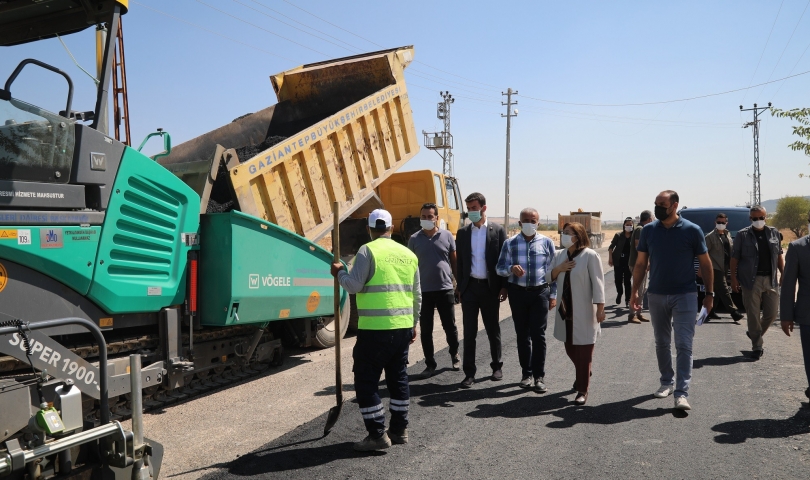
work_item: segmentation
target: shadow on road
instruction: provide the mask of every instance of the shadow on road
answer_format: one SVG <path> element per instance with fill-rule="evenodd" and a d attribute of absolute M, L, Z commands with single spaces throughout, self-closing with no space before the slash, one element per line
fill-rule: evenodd
<path fill-rule="evenodd" d="M 481 388 L 480 386 L 469 389 L 462 389 L 456 384 L 410 384 L 411 397 L 419 397 L 418 404 L 424 407 L 438 406 L 451 407 L 453 403 L 472 402 L 495 399 L 501 399 L 526 394 L 528 390 L 519 388 L 515 383 L 492 382 L 494 386 Z M 487 381 L 483 379 L 482 383 Z"/>
<path fill-rule="evenodd" d="M 693 361 L 693 369 L 699 369 L 706 366 L 727 366 L 742 363 L 746 363 L 754 361 L 753 359 L 747 356 L 741 351 L 742 356 L 726 357 L 713 357 L 697 359 Z"/>
<path fill-rule="evenodd" d="M 519 418 L 532 417 L 547 414 L 547 412 L 561 408 L 570 405 L 573 398 L 572 391 L 565 391 L 552 394 L 540 395 L 534 394 L 530 395 L 526 395 L 504 403 L 492 404 L 483 403 L 476 406 L 476 410 L 468 413 L 467 416 L 474 418 L 492 418 L 496 417 L 509 418 Z M 522 390 L 515 394 L 526 393 Z M 571 400 L 565 397 L 571 395 Z M 483 397 L 482 400 L 488 398 L 492 397 Z"/>
<path fill-rule="evenodd" d="M 810 433 L 810 409 L 802 408 L 798 412 L 788 419 L 765 419 L 734 421 L 722 423 L 714 426 L 712 430 L 721 434 L 714 437 L 714 442 L 725 444 L 735 444 L 744 443 L 747 439 L 761 438 L 768 439 L 781 438 Z"/>
<path fill-rule="evenodd" d="M 571 406 L 551 413 L 561 419 L 546 425 L 551 428 L 569 428 L 582 423 L 609 425 L 661 416 L 672 413 L 674 409 L 660 407 L 653 409 L 638 408 L 638 405 L 655 398 L 648 394 L 617 402 L 603 404 L 590 407 Z"/>

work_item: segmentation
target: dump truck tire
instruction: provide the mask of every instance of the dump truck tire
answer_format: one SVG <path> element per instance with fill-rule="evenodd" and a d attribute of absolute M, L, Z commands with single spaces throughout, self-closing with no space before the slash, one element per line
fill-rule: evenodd
<path fill-rule="evenodd" d="M 327 317 L 328 324 L 326 324 L 323 328 L 319 329 L 313 339 L 314 345 L 323 348 L 329 348 L 335 346 L 335 334 L 333 317 Z M 340 313 L 341 338 L 344 337 L 349 327 L 349 322 L 351 307 L 351 302 L 347 300 L 342 307 Z"/>

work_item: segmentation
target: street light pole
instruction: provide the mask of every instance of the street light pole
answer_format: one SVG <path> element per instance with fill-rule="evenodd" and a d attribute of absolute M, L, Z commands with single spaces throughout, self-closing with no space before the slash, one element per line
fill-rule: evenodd
<path fill-rule="evenodd" d="M 517 95 L 518 92 L 508 88 L 507 92 L 501 94 L 507 96 L 507 102 L 501 104 L 507 106 L 507 113 L 500 116 L 507 118 L 506 143 L 506 161 L 505 184 L 505 205 L 504 228 L 508 233 L 509 223 L 509 207 L 510 193 L 509 189 L 510 179 L 510 144 L 511 122 L 511 117 L 517 116 L 518 112 L 516 108 L 513 114 L 511 109 L 512 105 L 517 105 L 517 101 L 514 102 L 510 101 L 513 94 Z"/>

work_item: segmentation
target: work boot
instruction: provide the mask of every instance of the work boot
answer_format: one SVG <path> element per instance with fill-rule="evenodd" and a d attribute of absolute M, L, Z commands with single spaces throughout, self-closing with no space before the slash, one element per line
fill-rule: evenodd
<path fill-rule="evenodd" d="M 642 322 L 638 319 L 637 319 L 635 314 L 634 313 L 630 313 L 628 316 L 628 322 L 630 323 L 639 324 Z"/>
<path fill-rule="evenodd" d="M 640 312 L 635 316 L 642 322 L 649 322 L 650 320 L 643 316 L 644 315 Z"/>
<path fill-rule="evenodd" d="M 452 365 L 452 370 L 455 371 L 459 371 L 461 366 L 460 356 L 457 354 L 451 357 Z"/>
<path fill-rule="evenodd" d="M 390 440 L 392 444 L 407 444 L 409 438 L 407 428 L 400 433 L 395 433 L 389 430 L 387 433 Z"/>
<path fill-rule="evenodd" d="M 548 389 L 544 382 L 544 377 L 534 378 L 534 386 L 533 390 L 537 393 L 545 393 L 549 390 Z"/>
<path fill-rule="evenodd" d="M 380 438 L 374 438 L 369 435 L 361 441 L 354 444 L 352 448 L 356 451 L 375 451 L 389 448 L 393 444 L 385 432 Z"/>

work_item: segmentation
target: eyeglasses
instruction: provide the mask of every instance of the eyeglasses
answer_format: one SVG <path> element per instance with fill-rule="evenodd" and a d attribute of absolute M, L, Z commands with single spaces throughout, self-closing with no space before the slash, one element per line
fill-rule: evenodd
<path fill-rule="evenodd" d="M 749 218 L 753 221 L 759 221 L 766 220 L 766 218 L 765 216 L 762 216 L 758 217 L 751 217 Z"/>

